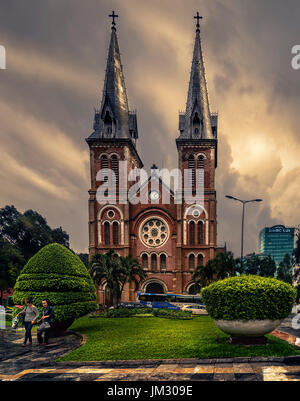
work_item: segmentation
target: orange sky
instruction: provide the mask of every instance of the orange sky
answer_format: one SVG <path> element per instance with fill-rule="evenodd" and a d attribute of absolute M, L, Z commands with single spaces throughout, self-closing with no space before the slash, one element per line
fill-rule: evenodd
<path fill-rule="evenodd" d="M 84 140 L 92 132 L 93 108 L 100 104 L 110 33 L 110 21 L 107 16 L 114 8 L 118 14 L 117 30 L 130 107 L 137 110 L 139 131 L 138 151 L 147 169 L 155 162 L 159 167 L 175 168 L 177 163 L 175 140 L 178 135 L 178 111 L 185 108 L 195 31 L 194 16 L 197 10 L 205 17 L 200 25 L 211 111 L 219 111 L 219 163 L 217 172 L 218 226 L 218 244 L 226 244 L 238 256 L 240 249 L 241 206 L 225 198 L 226 194 L 246 199 L 264 198 L 263 204 L 248 204 L 246 213 L 245 252 L 257 251 L 258 234 L 261 228 L 279 223 L 291 226 L 300 225 L 300 137 L 299 132 L 300 72 L 291 68 L 291 48 L 300 42 L 300 28 L 297 18 L 300 12 L 300 3 L 295 0 L 280 1 L 268 0 L 149 0 L 91 0 L 84 2 L 77 0 L 26 1 L 12 0 L 0 6 L 2 21 L 0 28 L 0 44 L 5 46 L 7 54 L 7 70 L 0 70 L 0 126 L 1 147 L 0 170 L 0 207 L 13 203 L 19 210 L 33 209 L 39 211 L 52 227 L 61 226 L 70 234 L 71 246 L 78 251 L 87 250 L 87 206 L 89 183 L 89 166 L 88 147 Z"/>

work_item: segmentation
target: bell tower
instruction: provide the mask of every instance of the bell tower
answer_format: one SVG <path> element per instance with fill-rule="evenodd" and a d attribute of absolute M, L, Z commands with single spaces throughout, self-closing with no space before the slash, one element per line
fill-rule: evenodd
<path fill-rule="evenodd" d="M 215 257 L 217 249 L 216 193 L 215 186 L 215 170 L 217 166 L 217 133 L 218 115 L 210 112 L 207 87 L 200 35 L 200 17 L 198 12 L 194 18 L 197 20 L 196 33 L 188 92 L 185 112 L 179 113 L 179 136 L 176 140 L 178 155 L 178 166 L 181 171 L 185 188 L 189 189 L 191 200 L 184 198 L 182 205 L 178 209 L 178 220 L 181 221 L 180 238 L 181 248 L 178 242 L 178 258 L 177 268 L 183 265 L 183 270 L 191 272 L 200 264 L 205 265 L 207 261 Z M 194 201 L 192 197 L 197 194 L 196 190 L 200 190 L 201 196 Z"/>
<path fill-rule="evenodd" d="M 143 165 L 136 148 L 138 133 L 136 112 L 129 111 L 128 101 L 116 29 L 116 24 L 115 20 L 118 16 L 114 11 L 108 16 L 112 18 L 111 35 L 106 68 L 104 86 L 100 108 L 95 110 L 93 132 L 86 140 L 90 150 L 91 182 L 91 187 L 89 191 L 89 250 L 90 258 L 96 253 L 105 253 L 113 248 L 121 256 L 129 255 L 130 243 L 129 226 L 130 214 L 129 205 L 127 201 L 127 178 L 130 171 L 135 168 L 141 168 Z M 97 196 L 97 189 L 105 183 L 115 188 L 115 198 L 113 203 L 101 202 Z"/>

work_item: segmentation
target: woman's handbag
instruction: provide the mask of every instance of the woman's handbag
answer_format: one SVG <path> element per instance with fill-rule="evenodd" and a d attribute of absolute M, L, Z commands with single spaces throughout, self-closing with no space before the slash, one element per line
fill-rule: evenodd
<path fill-rule="evenodd" d="M 46 330 L 50 328 L 51 327 L 49 323 L 47 322 L 43 322 L 38 326 L 37 330 L 40 331 Z"/>
<path fill-rule="evenodd" d="M 16 329 L 18 325 L 19 321 L 19 317 L 17 316 L 13 318 L 12 321 L 12 329 Z"/>

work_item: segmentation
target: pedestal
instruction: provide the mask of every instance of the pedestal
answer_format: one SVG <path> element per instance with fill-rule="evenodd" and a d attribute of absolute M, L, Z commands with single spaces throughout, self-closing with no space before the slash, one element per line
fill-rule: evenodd
<path fill-rule="evenodd" d="M 267 339 L 265 336 L 253 337 L 237 337 L 231 336 L 229 340 L 229 343 L 239 345 L 266 345 L 267 343 Z"/>

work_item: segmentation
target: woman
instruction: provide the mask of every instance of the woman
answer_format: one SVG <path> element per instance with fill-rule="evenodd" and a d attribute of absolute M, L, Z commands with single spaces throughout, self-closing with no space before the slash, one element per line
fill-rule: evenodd
<path fill-rule="evenodd" d="M 30 297 L 25 300 L 26 305 L 25 309 L 17 314 L 17 316 L 20 315 L 24 315 L 24 320 L 23 320 L 25 328 L 25 337 L 24 342 L 21 346 L 25 347 L 27 343 L 27 340 L 29 340 L 29 345 L 33 344 L 32 343 L 32 341 L 31 330 L 33 325 L 39 316 L 39 313 L 37 308 L 33 305 L 33 301 L 32 297 Z"/>
<path fill-rule="evenodd" d="M 51 305 L 50 307 L 50 302 L 47 298 L 42 301 L 43 310 L 42 308 L 41 319 L 37 322 L 42 322 L 40 326 L 38 327 L 37 331 L 37 335 L 38 341 L 36 345 L 39 346 L 42 342 L 43 346 L 48 344 L 49 334 L 50 329 L 53 322 L 54 314 L 54 309 Z M 42 336 L 42 335 L 44 332 L 44 342 Z"/>

